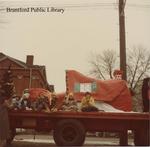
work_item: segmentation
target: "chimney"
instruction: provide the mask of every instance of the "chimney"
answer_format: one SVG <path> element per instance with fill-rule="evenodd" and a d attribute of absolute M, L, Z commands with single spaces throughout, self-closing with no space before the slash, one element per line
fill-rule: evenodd
<path fill-rule="evenodd" d="M 28 66 L 32 66 L 33 65 L 33 61 L 34 57 L 33 55 L 27 55 L 26 60 L 27 67 Z"/>

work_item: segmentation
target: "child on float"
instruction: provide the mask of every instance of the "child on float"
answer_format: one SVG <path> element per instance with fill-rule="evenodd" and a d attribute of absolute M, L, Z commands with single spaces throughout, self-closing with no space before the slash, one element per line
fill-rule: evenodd
<path fill-rule="evenodd" d="M 93 97 L 92 96 L 90 92 L 86 92 L 84 97 L 82 98 L 81 103 L 81 111 L 85 112 L 98 111 L 99 111 L 97 107 L 95 106 L 95 102 Z"/>
<path fill-rule="evenodd" d="M 73 93 L 68 93 L 70 94 L 66 95 L 62 106 L 62 110 L 67 111 L 78 111 L 77 101 L 75 99 Z"/>

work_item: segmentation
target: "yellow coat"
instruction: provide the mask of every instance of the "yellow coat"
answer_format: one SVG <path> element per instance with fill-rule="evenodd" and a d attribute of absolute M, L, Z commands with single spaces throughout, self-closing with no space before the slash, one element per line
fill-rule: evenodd
<path fill-rule="evenodd" d="M 85 107 L 94 106 L 95 104 L 94 98 L 92 97 L 83 97 L 81 103 L 81 108 Z"/>

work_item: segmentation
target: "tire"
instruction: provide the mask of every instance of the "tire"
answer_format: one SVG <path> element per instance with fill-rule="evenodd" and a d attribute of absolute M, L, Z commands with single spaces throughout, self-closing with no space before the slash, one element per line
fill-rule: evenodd
<path fill-rule="evenodd" d="M 55 142 L 57 146 L 82 146 L 85 140 L 85 129 L 83 125 L 82 125 L 80 121 L 72 119 L 66 119 L 62 120 L 57 123 L 53 133 L 53 137 Z"/>

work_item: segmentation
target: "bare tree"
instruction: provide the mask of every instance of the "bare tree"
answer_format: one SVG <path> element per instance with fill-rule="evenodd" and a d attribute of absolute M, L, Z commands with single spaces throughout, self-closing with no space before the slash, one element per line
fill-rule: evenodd
<path fill-rule="evenodd" d="M 138 85 L 141 84 L 141 81 L 144 77 L 149 76 L 150 76 L 150 52 L 142 47 L 143 46 L 139 46 L 137 47 L 133 47 L 133 48 L 128 50 L 127 57 L 127 75 L 128 75 L 127 79 L 131 90 L 135 91 L 136 88 L 140 86 Z M 97 78 L 102 79 L 111 79 L 113 78 L 112 74 L 113 72 L 116 68 L 119 64 L 119 60 L 117 60 L 117 55 L 115 51 L 111 50 L 106 50 L 100 54 L 93 55 L 90 61 L 91 66 L 92 68 L 90 72 L 92 74 Z"/>
<path fill-rule="evenodd" d="M 137 46 L 139 47 L 134 47 L 128 51 L 127 62 L 128 79 L 128 83 L 130 84 L 130 88 L 133 90 L 135 90 L 141 82 L 141 80 L 145 77 L 150 76 L 150 52 L 143 47 L 141 46 Z"/>
<path fill-rule="evenodd" d="M 108 76 L 111 80 L 113 77 L 113 71 L 116 65 L 117 57 L 117 55 L 115 51 L 111 50 L 105 50 L 101 53 L 103 54 L 93 54 L 91 60 L 89 61 L 92 67 L 91 72 L 90 70 L 90 74 L 92 74 L 98 78 L 100 79 L 104 79 L 104 80 L 108 78 Z"/>

